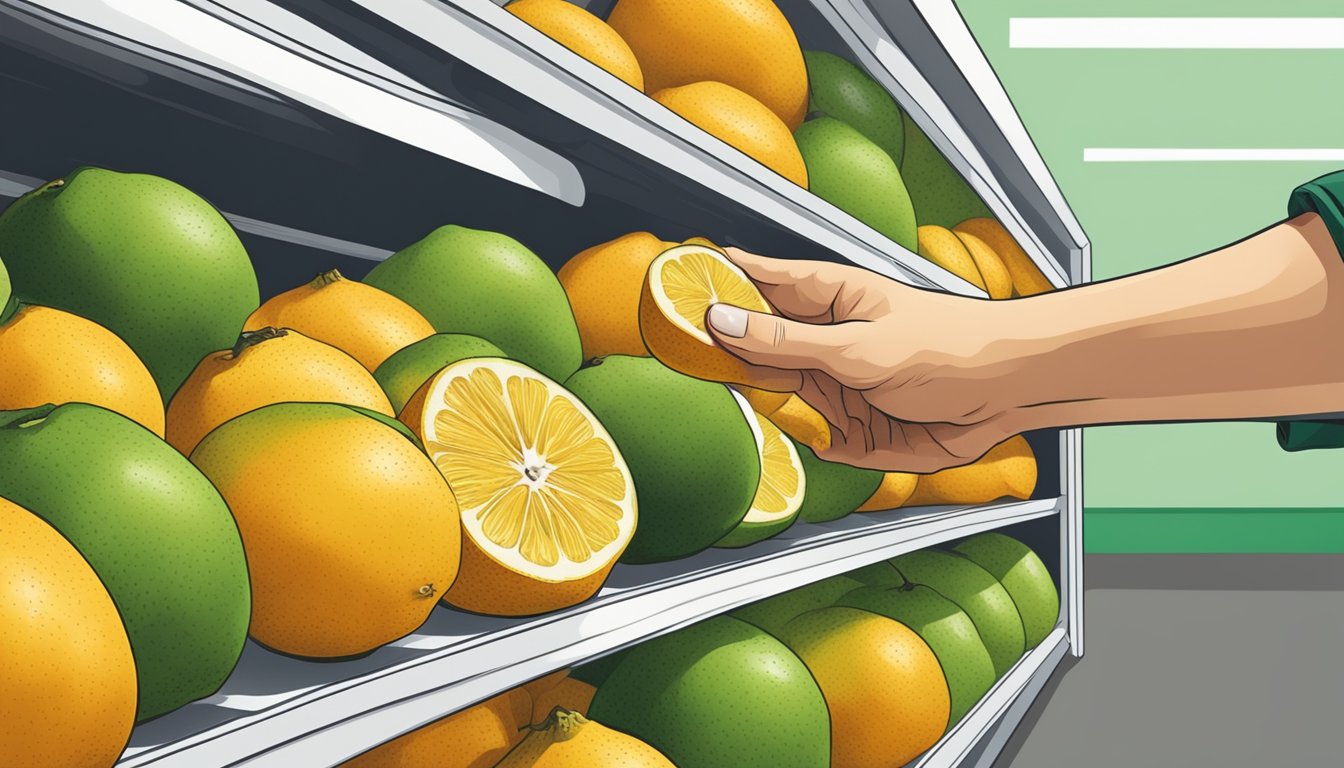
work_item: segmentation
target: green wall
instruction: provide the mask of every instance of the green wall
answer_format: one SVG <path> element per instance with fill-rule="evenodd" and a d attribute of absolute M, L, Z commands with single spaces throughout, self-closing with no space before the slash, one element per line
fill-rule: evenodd
<path fill-rule="evenodd" d="M 958 4 L 1092 243 L 1095 278 L 1103 279 L 1149 268 L 1216 248 L 1284 218 L 1288 193 L 1298 184 L 1344 165 L 1312 162 L 1082 163 L 1084 147 L 1172 147 L 1327 148 L 1344 146 L 1344 106 L 1339 78 L 1344 71 L 1344 51 L 1096 50 L 1009 49 L 1008 18 L 1039 16 L 1340 16 L 1344 6 L 1337 0 L 1228 0 L 1215 4 L 1190 0 L 1114 0 L 1086 3 L 1062 0 L 958 0 Z M 1087 544 L 1094 551 L 1344 551 L 1344 531 L 1336 518 L 1344 504 L 1344 452 L 1282 453 L 1269 424 L 1203 424 L 1088 429 L 1085 441 L 1085 504 L 1088 509 Z M 1318 508 L 1316 513 L 1273 515 L 1280 508 Z M 1201 511 L 1165 515 L 1172 508 Z"/>

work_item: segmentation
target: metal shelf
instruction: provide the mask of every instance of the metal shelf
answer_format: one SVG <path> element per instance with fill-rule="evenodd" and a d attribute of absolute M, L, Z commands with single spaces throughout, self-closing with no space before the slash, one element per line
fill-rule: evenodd
<path fill-rule="evenodd" d="M 797 524 L 779 536 L 741 550 L 712 549 L 684 560 L 645 566 L 618 565 L 599 594 L 580 606 L 524 620 L 485 617 L 440 607 L 417 632 L 355 661 L 309 662 L 281 656 L 249 643 L 237 668 L 218 694 L 138 727 L 119 767 L 194 768 L 210 765 L 253 766 L 334 766 L 376 745 L 526 681 L 694 623 L 745 604 L 907 552 L 992 529 L 1059 514 L 1064 502 L 1058 498 L 988 505 L 969 509 L 931 507 L 852 515 L 827 524 Z M 971 723 L 996 694 L 966 719 Z"/>
<path fill-rule="evenodd" d="M 1066 627 L 1060 624 L 1037 647 L 1027 652 L 1023 657 L 960 722 L 926 753 L 909 764 L 906 768 L 950 768 L 973 765 L 977 768 L 989 768 L 994 762 L 1005 743 L 1045 684 L 1068 653 L 1069 645 Z"/>

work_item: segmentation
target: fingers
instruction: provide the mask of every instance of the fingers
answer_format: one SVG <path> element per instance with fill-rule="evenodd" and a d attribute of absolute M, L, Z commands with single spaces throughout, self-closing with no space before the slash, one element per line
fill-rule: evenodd
<path fill-rule="evenodd" d="M 839 353 L 853 336 L 850 325 L 817 325 L 795 321 L 784 317 L 751 311 L 725 304 L 714 304 L 707 313 L 706 326 L 716 342 L 738 357 L 755 366 L 796 371 L 815 368 L 841 379 L 835 365 L 841 361 Z M 792 378 L 794 392 L 801 384 L 801 378 Z"/>
<path fill-rule="evenodd" d="M 861 268 L 819 261 L 803 261 L 765 257 L 730 247 L 725 251 L 731 261 L 743 270 L 756 285 L 768 302 L 781 314 L 792 319 L 817 322 L 833 322 L 846 318 L 835 309 L 846 304 L 841 298 L 847 293 L 853 293 L 862 282 L 872 278 L 872 274 Z"/>

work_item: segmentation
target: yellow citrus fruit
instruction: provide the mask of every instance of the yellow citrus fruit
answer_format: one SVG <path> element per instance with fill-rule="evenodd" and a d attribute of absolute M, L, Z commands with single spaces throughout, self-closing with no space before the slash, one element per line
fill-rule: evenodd
<path fill-rule="evenodd" d="M 527 694 L 521 689 L 514 689 L 429 724 L 377 747 L 342 764 L 342 768 L 483 768 L 493 768 L 513 746 L 521 741 L 527 723 L 518 721 L 514 713 L 521 704 L 527 702 Z"/>
<path fill-rule="evenodd" d="M 212 352 L 199 363 L 168 404 L 166 424 L 166 440 L 184 454 L 190 454 L 200 440 L 214 428 L 239 415 L 269 404 L 284 402 L 329 402 L 353 405 L 393 417 L 392 405 L 373 376 L 363 365 L 339 349 L 310 338 L 295 330 L 268 328 L 243 333 L 234 349 Z"/>
<path fill-rule="evenodd" d="M 734 385 L 733 389 L 742 394 L 754 410 L 758 413 L 768 417 L 788 402 L 794 393 L 789 392 L 777 392 L 755 388 L 744 385 Z"/>
<path fill-rule="evenodd" d="M 702 81 L 656 91 L 651 94 L 654 99 L 691 122 L 803 188 L 808 186 L 807 170 L 802 156 L 787 125 L 761 103 L 746 93 L 722 82 Z"/>
<path fill-rule="evenodd" d="M 531 690 L 532 698 L 531 724 L 543 723 L 558 706 L 585 715 L 596 691 L 595 687 L 582 681 L 567 676 L 552 685 L 544 688 Z"/>
<path fill-rule="evenodd" d="M 447 366 L 421 386 L 402 411 L 401 418 L 416 433 L 457 497 L 464 533 L 461 575 L 443 597 L 447 603 L 471 611 L 494 615 L 532 615 L 580 603 L 597 592 L 634 533 L 637 513 L 633 479 L 610 434 L 577 397 L 527 366 L 500 358 L 470 358 Z"/>
<path fill-rule="evenodd" d="M 658 255 L 677 244 L 664 241 L 647 232 L 633 232 L 584 250 L 567 261 L 558 271 L 558 278 L 567 295 L 577 323 L 585 360 L 615 354 L 647 356 L 648 352 L 640 335 L 638 321 L 639 296 L 648 267 Z"/>
<path fill-rule="evenodd" d="M 641 64 L 648 93 L 701 81 L 717 81 L 736 87 L 765 105 L 793 131 L 803 122 L 808 106 L 808 84 L 806 68 L 799 43 L 787 19 L 772 0 L 619 0 L 607 21 L 624 38 Z"/>
<path fill-rule="evenodd" d="M 914 492 L 906 503 L 910 506 L 985 503 L 1004 497 L 1029 499 L 1034 491 L 1037 480 L 1037 466 L 1033 451 L 1025 439 L 1019 435 L 999 444 L 974 463 L 920 476 Z"/>
<path fill-rule="evenodd" d="M 565 0 L 512 0 L 505 9 L 552 39 L 639 90 L 644 90 L 644 79 L 639 63 L 629 46 L 612 27 L 586 10 Z"/>
<path fill-rule="evenodd" d="M 164 406 L 157 386 L 144 364 L 121 338 L 109 330 L 78 315 L 47 307 L 18 305 L 17 311 L 7 320 L 0 322 L 0 410 L 13 410 L 51 403 L 83 402 L 103 407 L 134 420 L 160 437 L 164 435 Z"/>
<path fill-rule="evenodd" d="M 747 514 L 734 530 L 715 544 L 720 547 L 741 547 L 769 538 L 788 528 L 797 517 L 805 496 L 806 480 L 801 460 L 792 442 L 772 423 L 764 416 L 753 411 L 743 397 L 738 400 L 758 435 L 761 464 L 761 476 L 757 490 Z"/>
<path fill-rule="evenodd" d="M 972 258 L 983 281 L 990 299 L 1005 299 L 1012 297 L 1013 289 L 1011 277 L 1002 260 L 983 240 L 970 233 L 953 231 L 955 235 L 960 239 Z"/>
<path fill-rule="evenodd" d="M 460 525 L 454 496 L 435 467 L 395 420 L 375 418 L 348 407 L 329 403 L 281 403 L 257 409 L 229 421 L 206 437 L 190 457 L 220 492 L 238 524 L 251 578 L 252 600 L 251 637 L 272 649 L 302 657 L 337 658 L 368 652 L 418 629 L 456 577 L 460 558 Z"/>
<path fill-rule="evenodd" d="M 963 221 L 955 226 L 955 230 L 959 233 L 969 234 L 980 238 L 999 256 L 1011 276 L 1016 293 L 1022 297 L 1050 291 L 1055 288 L 1041 271 L 1004 227 L 993 218 L 978 217 Z"/>
<path fill-rule="evenodd" d="M 672 369 L 700 379 L 751 385 L 751 377 L 746 363 L 716 344 L 705 328 L 705 316 L 711 304 L 721 302 L 760 312 L 774 313 L 752 281 L 719 251 L 701 245 L 683 245 L 665 251 L 650 265 L 642 289 L 639 308 L 639 326 L 645 345 L 653 356 Z"/>
<path fill-rule="evenodd" d="M 802 398 L 796 394 L 791 396 L 782 406 L 769 415 L 770 420 L 786 434 L 811 448 L 815 452 L 819 453 L 831 448 L 831 428 L 822 415 Z"/>
<path fill-rule="evenodd" d="M 530 733 L 499 762 L 497 768 L 650 768 L 675 768 L 674 764 L 655 748 L 633 736 L 611 729 L 576 712 L 557 707 L 541 724 L 532 726 Z"/>
<path fill-rule="evenodd" d="M 934 745 L 945 731 L 950 711 L 950 694 L 941 665 L 930 647 L 908 626 L 884 616 L 849 607 L 830 607 L 807 612 L 787 623 L 781 632 L 782 639 L 803 660 L 825 698 L 831 721 L 831 765 L 835 768 L 860 768 L 904 765 Z"/>
<path fill-rule="evenodd" d="M 949 229 L 935 225 L 923 225 L 917 229 L 919 255 L 938 265 L 968 282 L 984 290 L 986 285 L 974 259 L 963 242 Z"/>
<path fill-rule="evenodd" d="M 120 757 L 135 721 L 138 694 L 135 661 L 120 614 L 101 581 L 81 554 L 55 529 L 31 512 L 5 499 L 0 499 L 0 724 L 0 763 L 16 766 L 112 766 Z"/>
<path fill-rule="evenodd" d="M 345 279 L 338 270 L 333 269 L 318 275 L 308 283 L 275 296 L 265 302 L 246 319 L 243 330 L 252 331 L 267 327 L 292 329 L 344 351 L 371 371 L 400 349 L 434 334 L 434 328 L 418 311 L 400 299 L 371 285 Z"/>
<path fill-rule="evenodd" d="M 913 494 L 920 476 L 915 474 L 898 472 L 888 472 L 884 476 L 880 485 L 870 498 L 857 508 L 857 512 L 866 512 L 883 511 L 898 508 L 907 503 Z"/>

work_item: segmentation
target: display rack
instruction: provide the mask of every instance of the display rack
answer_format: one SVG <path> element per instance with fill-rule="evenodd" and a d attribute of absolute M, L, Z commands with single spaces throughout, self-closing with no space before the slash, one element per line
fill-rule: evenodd
<path fill-rule="evenodd" d="M 252 254 L 264 294 L 336 263 L 355 278 L 429 227 L 442 223 L 446 207 L 487 228 L 513 226 L 523 242 L 557 241 L 539 254 L 554 267 L 585 246 L 639 227 L 688 235 L 703 231 L 780 255 L 844 260 L 920 286 L 972 295 L 984 294 L 691 125 L 485 0 L 108 0 L 0 0 L 0 64 L 20 75 L 0 83 L 13 139 L 0 148 L 0 198 L 12 198 L 78 163 L 171 173 L 224 209 Z M 821 525 L 797 524 L 781 535 L 740 550 L 714 550 L 659 566 L 617 566 L 598 597 L 569 609 L 528 619 L 489 618 L 438 607 L 418 632 L 360 659 L 322 663 L 287 658 L 250 643 L 236 671 L 216 695 L 137 727 L 120 766 L 332 766 L 384 741 L 546 673 L 595 658 L 747 603 L 915 549 L 1007 526 L 1057 526 L 1058 557 L 1048 564 L 1057 576 L 1062 606 L 1059 623 L 915 766 L 987 765 L 1066 653 L 1082 654 L 1081 434 L 1066 430 L 1029 436 L 1042 460 L 1042 499 L 969 508 L 920 508 L 854 515 Z M 888 88 L 1058 287 L 1089 279 L 1089 246 L 951 0 L 780 0 L 781 9 L 823 21 L 826 45 L 843 50 Z M 265 172 L 278 167 L 303 188 L 302 196 L 264 186 Z M 434 175 L 469 187 L 436 200 Z M 138 109 L 156 110 L 153 125 L 126 118 Z M 39 108 L 46 126 L 14 117 Z M 360 211 L 395 182 L 392 196 Z"/>

